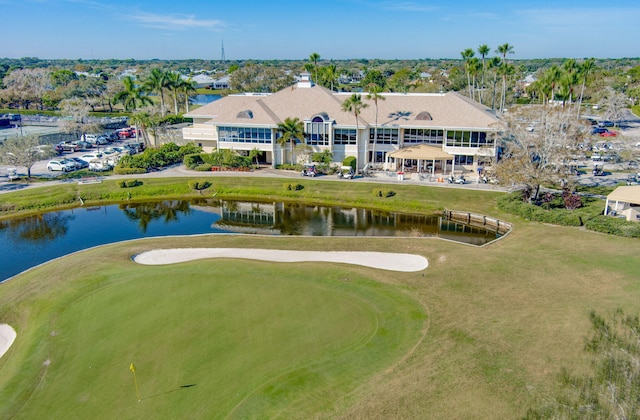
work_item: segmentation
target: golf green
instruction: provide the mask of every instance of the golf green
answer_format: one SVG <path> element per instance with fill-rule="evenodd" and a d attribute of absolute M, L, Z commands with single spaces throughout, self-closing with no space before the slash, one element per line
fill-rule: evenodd
<path fill-rule="evenodd" d="M 98 264 L 84 264 L 81 270 L 63 270 L 66 261 L 83 258 L 77 254 L 38 268 L 24 278 L 18 277 L 2 287 L 19 289 L 20 281 L 25 294 L 11 292 L 13 310 L 8 315 L 19 319 L 17 342 L 0 363 L 0 417 L 35 418 L 135 418 L 304 417 L 337 412 L 360 384 L 397 362 L 420 339 L 426 317 L 420 304 L 396 288 L 368 280 L 365 269 L 352 270 L 349 266 L 323 263 L 273 263 L 231 260 L 207 260 L 164 266 L 141 266 L 111 257 L 103 250 L 87 251 Z M 37 288 L 28 278 L 45 274 L 57 289 Z"/>

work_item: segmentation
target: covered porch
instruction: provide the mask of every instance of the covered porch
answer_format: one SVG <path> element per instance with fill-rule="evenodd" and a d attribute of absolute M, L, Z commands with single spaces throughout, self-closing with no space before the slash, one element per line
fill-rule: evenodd
<path fill-rule="evenodd" d="M 604 212 L 604 215 L 623 215 L 629 221 L 640 221 L 640 186 L 620 186 L 607 196 Z"/>
<path fill-rule="evenodd" d="M 454 156 L 442 150 L 441 148 L 424 144 L 420 144 L 412 146 L 405 147 L 393 152 L 387 153 L 387 161 L 385 165 L 388 169 L 394 169 L 399 172 L 414 171 L 420 173 L 426 173 L 431 175 L 453 173 L 455 169 L 455 165 Z M 390 158 L 395 159 L 395 168 L 391 168 Z"/>

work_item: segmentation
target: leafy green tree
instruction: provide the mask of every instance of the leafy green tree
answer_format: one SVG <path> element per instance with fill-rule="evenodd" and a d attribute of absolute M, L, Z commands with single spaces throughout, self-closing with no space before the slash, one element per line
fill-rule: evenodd
<path fill-rule="evenodd" d="M 375 116 L 374 135 L 372 151 L 372 155 L 375 164 L 376 154 L 377 137 L 378 125 L 378 101 L 385 100 L 385 98 L 382 94 L 383 91 L 381 87 L 375 84 L 371 84 L 369 87 L 369 91 L 366 97 L 366 99 L 374 101 L 375 111 Z"/>
<path fill-rule="evenodd" d="M 368 105 L 362 102 L 362 98 L 360 94 L 352 94 L 349 98 L 344 101 L 341 107 L 343 111 L 353 113 L 355 117 L 356 125 L 356 143 L 358 143 L 357 139 L 359 134 L 359 122 L 358 118 L 362 110 L 368 106 Z M 368 147 L 365 147 L 365 159 L 367 159 L 366 156 L 368 153 Z"/>
<path fill-rule="evenodd" d="M 114 95 L 114 103 L 121 103 L 126 111 L 134 111 L 144 106 L 153 105 L 153 101 L 147 96 L 144 90 L 136 85 L 134 79 L 129 76 L 122 79 L 123 89 L 118 92 Z"/>
<path fill-rule="evenodd" d="M 281 135 L 277 140 L 278 144 L 282 147 L 284 153 L 284 148 L 289 142 L 291 145 L 291 164 L 294 164 L 293 154 L 295 142 L 297 140 L 302 142 L 304 138 L 304 123 L 296 117 L 294 118 L 286 118 L 284 122 L 278 123 L 277 130 Z"/>
<path fill-rule="evenodd" d="M 364 76 L 361 82 L 361 86 L 368 86 L 372 84 L 375 84 L 379 86 L 384 89 L 387 85 L 387 81 L 385 77 L 382 72 L 378 70 L 373 69 L 367 71 Z"/>

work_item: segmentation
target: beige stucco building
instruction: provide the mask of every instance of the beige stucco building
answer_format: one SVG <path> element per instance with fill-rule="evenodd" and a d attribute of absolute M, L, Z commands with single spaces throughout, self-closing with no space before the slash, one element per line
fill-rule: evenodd
<path fill-rule="evenodd" d="M 353 93 L 338 93 L 312 83 L 305 74 L 299 83 L 272 94 L 246 94 L 230 95 L 190 112 L 185 116 L 193 118 L 193 125 L 183 129 L 183 139 L 197 143 L 207 152 L 217 149 L 231 149 L 246 154 L 253 149 L 263 150 L 262 161 L 273 166 L 291 161 L 291 147 L 278 145 L 277 125 L 287 118 L 297 118 L 305 124 L 305 143 L 316 152 L 329 150 L 338 166 L 346 156 L 355 156 L 359 170 L 369 163 L 377 166 L 396 164 L 387 155 L 402 148 L 422 144 L 438 147 L 453 157 L 448 167 L 472 169 L 494 158 L 497 152 L 494 135 L 500 128 L 500 121 L 489 108 L 454 92 L 436 94 L 404 93 L 382 93 L 384 99 L 377 102 L 377 110 L 373 100 L 366 99 L 367 93 L 362 93 L 362 101 L 368 106 L 361 110 L 357 123 L 354 114 L 342 110 L 342 105 Z M 403 162 L 410 168 L 418 162 Z M 447 167 L 447 162 L 442 162 L 443 167 Z M 373 139 L 377 130 L 377 139 Z"/>

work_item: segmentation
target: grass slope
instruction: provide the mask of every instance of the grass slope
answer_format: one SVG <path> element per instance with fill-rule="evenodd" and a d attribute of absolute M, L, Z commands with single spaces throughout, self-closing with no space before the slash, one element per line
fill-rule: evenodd
<path fill-rule="evenodd" d="M 29 274 L 35 280 L 17 279 L 6 285 L 0 306 L 14 305 L 30 309 L 11 311 L 21 319 L 2 313 L 2 319 L 16 325 L 21 339 L 1 363 L 3 374 L 0 378 L 0 400 L 11 402 L 0 407 L 0 417 L 35 418 L 111 418 L 116 417 L 189 418 L 244 417 L 259 413 L 264 416 L 309 416 L 338 409 L 333 405 L 375 373 L 391 365 L 418 341 L 426 319 L 420 304 L 394 288 L 375 283 L 345 267 L 331 267 L 320 264 L 295 265 L 214 260 L 161 267 L 144 267 L 112 256 L 113 246 L 53 262 Z M 43 295 L 25 296 L 21 289 L 31 286 L 48 289 L 46 303 L 41 301 Z M 129 362 L 135 362 L 142 401 L 136 400 Z M 79 264 L 76 277 L 61 267 Z M 97 264 L 82 264 L 82 260 L 101 261 Z M 37 279 L 46 273 L 46 283 Z"/>

